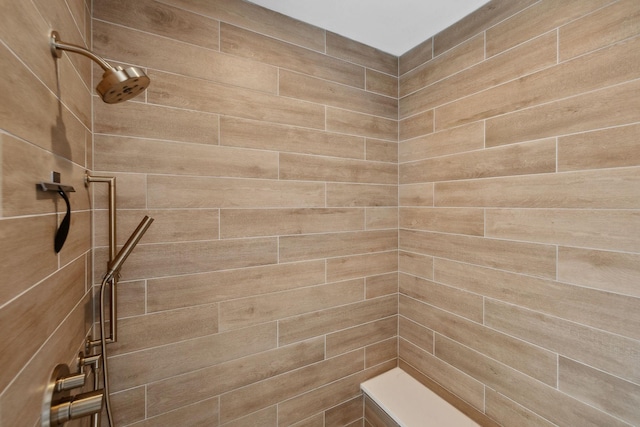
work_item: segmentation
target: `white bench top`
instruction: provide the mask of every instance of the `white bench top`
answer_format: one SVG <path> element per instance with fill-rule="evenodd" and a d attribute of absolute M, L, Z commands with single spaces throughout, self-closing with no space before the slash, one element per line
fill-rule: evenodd
<path fill-rule="evenodd" d="M 389 371 L 362 383 L 361 388 L 366 395 L 379 405 L 390 417 L 402 427 L 425 427 L 429 426 L 438 427 L 442 426 L 453 427 L 478 427 L 479 425 L 401 369 L 395 368 Z"/>

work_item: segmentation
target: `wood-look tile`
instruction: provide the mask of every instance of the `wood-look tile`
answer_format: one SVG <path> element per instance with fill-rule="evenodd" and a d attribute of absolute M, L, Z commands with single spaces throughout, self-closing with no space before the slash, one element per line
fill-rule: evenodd
<path fill-rule="evenodd" d="M 79 258 L 75 262 L 60 270 L 6 305 L 0 311 L 0 322 L 3 326 L 0 332 L 0 361 L 5 368 L 0 375 L 0 389 L 4 390 L 11 381 L 14 375 L 22 369 L 44 341 L 48 338 L 70 313 L 82 298 L 85 293 L 85 265 L 84 258 Z M 33 264 L 28 267 L 33 269 Z M 2 271 L 12 271 L 8 269 Z"/>
<path fill-rule="evenodd" d="M 476 34 L 486 30 L 535 3 L 537 0 L 513 0 L 506 2 L 489 2 L 475 11 L 439 33 L 434 38 L 434 56 L 437 56 L 459 44 Z"/>
<path fill-rule="evenodd" d="M 146 91 L 148 102 L 161 105 L 211 113 L 217 113 L 249 119 L 260 120 L 274 123 L 287 124 L 318 129 L 325 129 L 325 108 L 319 105 L 244 88 L 229 86 L 210 81 L 156 71 L 150 71 L 149 76 L 153 83 Z M 243 74 L 232 70 L 231 73 L 238 75 Z"/>
<path fill-rule="evenodd" d="M 217 304 L 211 304 L 138 316 L 118 320 L 118 341 L 111 345 L 110 356 L 127 353 L 158 346 L 214 334 L 218 332 L 218 308 Z"/>
<path fill-rule="evenodd" d="M 499 393 L 490 389 L 486 389 L 485 412 L 491 418 L 499 421 L 504 425 L 516 425 L 524 427 L 552 427 L 555 425 L 544 419 L 533 412 L 511 400 Z"/>
<path fill-rule="evenodd" d="M 471 124 L 430 134 L 408 141 L 404 141 L 399 144 L 399 159 L 400 163 L 419 160 L 432 157 L 441 156 L 483 149 L 484 147 L 484 122 L 471 123 Z"/>
<path fill-rule="evenodd" d="M 398 276 L 397 272 L 394 272 L 375 276 L 365 278 L 366 290 L 365 296 L 367 299 L 376 298 L 382 296 L 394 294 L 398 292 Z"/>
<path fill-rule="evenodd" d="M 555 65 L 557 61 L 557 37 L 555 32 L 550 32 L 505 52 L 488 59 L 458 73 L 448 76 L 442 80 L 424 88 L 417 88 L 416 92 L 403 97 L 400 101 L 400 118 L 439 106 L 493 87 L 509 81 Z"/>
<path fill-rule="evenodd" d="M 486 146 L 500 145 L 536 139 L 557 135 L 564 135 L 633 123 L 637 121 L 637 112 L 640 107 L 640 102 L 637 97 L 633 96 L 640 88 L 639 81 L 635 80 L 628 83 L 554 102 L 487 120 L 486 125 Z"/>
<path fill-rule="evenodd" d="M 327 198 L 327 206 L 332 207 L 361 207 L 384 206 L 397 206 L 398 196 L 398 187 L 395 185 L 360 184 L 334 183 L 330 182 L 326 184 Z"/>
<path fill-rule="evenodd" d="M 587 249 L 560 247 L 558 251 L 558 278 L 562 281 L 595 288 L 617 293 L 640 297 L 640 290 L 637 285 L 640 278 L 640 255 L 636 254 L 601 251 Z"/>
<path fill-rule="evenodd" d="M 559 364 L 559 377 L 558 388 L 564 392 L 603 411 L 616 416 L 632 424 L 640 423 L 640 415 L 637 410 L 640 400 L 640 386 L 581 364 L 567 358 L 560 357 Z"/>
<path fill-rule="evenodd" d="M 517 79 L 436 109 L 436 129 L 441 129 L 514 112 L 538 105 L 623 83 L 638 78 L 640 37 L 594 52 Z M 499 145 L 487 135 L 487 146 Z M 580 75 L 581 79 L 576 79 L 575 75 Z M 530 114 L 532 110 L 523 110 Z M 606 98 L 600 102 L 605 102 Z"/>
<path fill-rule="evenodd" d="M 93 5 L 93 18 L 152 33 L 211 49 L 217 50 L 219 45 L 218 35 L 219 31 L 219 21 L 166 4 L 150 0 L 144 0 L 131 3 L 124 0 L 113 1 L 109 0 L 97 0 Z"/>
<path fill-rule="evenodd" d="M 311 154 L 346 158 L 363 159 L 365 150 L 365 138 L 335 133 L 273 124 L 261 121 L 247 120 L 234 117 L 224 116 L 220 120 L 220 144 L 231 146 L 305 154 Z"/>
<path fill-rule="evenodd" d="M 561 61 L 583 54 L 637 35 L 640 33 L 637 23 L 640 18 L 640 9 L 634 0 L 626 0 L 614 3 L 559 28 L 559 57 Z"/>
<path fill-rule="evenodd" d="M 572 171 L 577 170 L 635 166 L 640 164 L 640 150 L 637 150 L 637 142 L 640 137 L 640 125 L 634 124 L 626 126 L 618 127 L 571 135 L 558 138 L 558 171 Z"/>
<path fill-rule="evenodd" d="M 316 389 L 297 396 L 280 404 L 278 408 L 278 425 L 282 427 L 290 425 L 296 422 L 322 410 L 324 408 L 333 407 L 350 400 L 360 395 L 360 384 L 367 379 L 380 374 L 395 366 L 395 362 L 390 362 L 385 365 L 376 366 L 363 371 L 362 370 L 332 383 L 328 383 Z"/>
<path fill-rule="evenodd" d="M 392 337 L 392 338 L 376 343 L 369 345 L 365 347 L 365 368 L 368 368 L 383 364 L 387 364 L 388 362 L 397 363 L 398 353 L 398 340 L 397 336 Z M 397 323 L 397 319 L 394 321 Z M 395 329 L 397 330 L 397 324 Z"/>
<path fill-rule="evenodd" d="M 398 160 L 398 144 L 395 142 L 378 140 L 367 137 L 366 141 L 365 156 L 366 160 L 373 161 L 389 162 L 397 164 Z"/>
<path fill-rule="evenodd" d="M 397 229 L 398 223 L 398 209 L 394 207 L 389 208 L 379 207 L 366 208 L 366 230 L 383 229 Z"/>
<path fill-rule="evenodd" d="M 397 183 L 397 166 L 391 163 L 375 162 L 368 161 L 304 155 L 285 153 L 280 153 L 279 160 L 279 179 L 284 180 L 320 181 L 385 184 L 390 185 Z"/>
<path fill-rule="evenodd" d="M 319 362 L 297 370 L 279 375 L 221 395 L 220 403 L 221 407 L 220 418 L 221 423 L 231 421 L 244 415 L 267 407 L 341 378 L 345 376 L 363 369 L 364 361 L 364 352 L 360 350 Z"/>
<path fill-rule="evenodd" d="M 300 261 L 313 259 L 343 256 L 387 251 L 397 249 L 397 230 L 373 230 L 371 231 L 317 234 L 296 236 L 284 236 L 279 238 L 279 258 L 280 262 Z"/>
<path fill-rule="evenodd" d="M 400 77 L 400 97 L 403 97 L 451 75 L 455 74 L 484 60 L 484 48 L 485 42 L 483 33 L 480 33 L 443 54 L 440 55 Z"/>
<path fill-rule="evenodd" d="M 252 325 L 331 308 L 364 300 L 364 280 L 360 279 L 353 280 L 308 287 L 292 290 L 228 301 L 219 302 L 219 321 L 221 331 L 246 327 Z M 290 303 L 296 301 L 295 305 Z"/>
<path fill-rule="evenodd" d="M 432 37 L 420 43 L 403 54 L 399 58 L 399 75 L 401 76 L 422 64 L 432 59 L 433 57 L 433 39 Z"/>
<path fill-rule="evenodd" d="M 426 304 L 465 318 L 478 323 L 482 323 L 483 317 L 483 297 L 460 289 L 441 285 L 432 281 L 409 275 L 400 273 L 399 276 L 399 294 L 407 296 L 418 301 L 412 306 L 415 312 L 428 311 L 429 307 L 422 305 Z M 420 323 L 434 330 L 440 329 L 428 322 L 420 322 Z M 399 314 L 415 321 L 413 317 L 406 312 L 400 310 Z"/>
<path fill-rule="evenodd" d="M 640 212 L 628 210 L 577 210 L 549 209 L 486 209 L 486 236 L 505 239 L 544 243 L 576 247 L 634 252 L 640 252 Z"/>
<path fill-rule="evenodd" d="M 290 425 L 292 427 L 324 427 L 324 413 L 319 413 L 303 420 Z"/>
<path fill-rule="evenodd" d="M 637 314 L 640 299 L 581 286 L 575 286 L 551 280 L 540 279 L 471 265 L 438 259 L 435 262 L 435 281 L 471 292 L 476 292 L 484 296 L 589 326 L 632 338 L 639 339 L 640 314 Z M 565 259 L 562 247 L 561 266 Z M 585 274 L 589 274 L 586 267 Z"/>
<path fill-rule="evenodd" d="M 122 425 L 131 424 L 145 419 L 145 409 L 146 405 L 145 398 L 145 387 L 137 387 L 135 388 L 116 393 L 111 393 L 110 396 L 111 404 L 112 408 L 113 422 Z"/>
<path fill-rule="evenodd" d="M 396 120 L 364 114 L 352 111 L 326 107 L 326 129 L 329 131 L 384 140 L 394 141 L 398 141 L 398 122 Z"/>
<path fill-rule="evenodd" d="M 380 95 L 355 88 L 298 73 L 288 71 L 280 69 L 279 74 L 279 94 L 284 97 L 294 98 L 362 113 L 396 120 L 398 104 L 397 98 Z"/>
<path fill-rule="evenodd" d="M 640 207 L 640 199 L 633 195 L 637 193 L 640 177 L 636 168 L 612 169 L 598 171 L 586 171 L 552 174 L 545 174 L 517 177 L 503 177 L 464 181 L 435 183 L 435 206 L 531 208 L 621 209 L 632 209 Z"/>
<path fill-rule="evenodd" d="M 356 303 L 308 314 L 297 316 L 279 321 L 279 345 L 287 344 L 326 334 L 365 323 L 385 318 L 397 314 L 397 297 L 392 295 Z"/>
<path fill-rule="evenodd" d="M 119 172 L 160 173 L 164 174 L 255 178 L 274 179 L 278 177 L 278 158 L 277 153 L 204 144 L 178 143 L 158 140 L 102 135 L 95 135 L 94 142 L 95 167 L 100 170 L 111 170 Z"/>
<path fill-rule="evenodd" d="M 365 86 L 366 90 L 383 95 L 397 98 L 399 82 L 397 77 L 375 71 L 376 70 L 366 69 L 365 80 L 366 84 Z"/>
<path fill-rule="evenodd" d="M 215 209 L 204 209 L 146 210 L 128 209 L 117 212 L 118 245 L 123 245 L 145 215 L 152 217 L 154 222 L 139 242 L 145 243 L 153 243 L 201 240 L 213 240 L 218 239 L 219 211 Z M 94 212 L 95 221 L 94 246 L 108 246 L 108 212 L 104 210 L 98 210 Z"/>
<path fill-rule="evenodd" d="M 327 357 L 331 357 L 373 344 L 377 342 L 385 340 L 397 335 L 397 319 L 394 315 L 388 318 L 357 326 L 337 332 L 326 335 L 326 347 Z"/>
<path fill-rule="evenodd" d="M 557 355 L 554 353 L 485 327 L 476 321 L 470 321 L 429 304 L 425 304 L 407 297 L 400 297 L 399 315 L 415 322 L 427 328 L 436 332 L 436 336 L 441 335 L 457 342 L 522 372 L 548 385 L 553 386 L 557 385 Z"/>
<path fill-rule="evenodd" d="M 224 424 L 223 427 L 277 427 L 277 404 L 272 406 L 258 411 Z"/>
<path fill-rule="evenodd" d="M 434 183 L 421 183 L 419 184 L 403 184 L 399 185 L 399 206 L 434 206 Z"/>
<path fill-rule="evenodd" d="M 87 313 L 87 307 L 91 304 L 89 295 L 85 293 L 83 298 L 73 303 L 75 307 L 69 313 L 55 313 L 52 317 L 64 319 L 59 325 L 46 325 L 49 330 L 54 332 L 47 339 L 32 342 L 40 348 L 34 353 L 25 354 L 21 348 L 9 348 L 9 358 L 12 353 L 16 358 L 28 356 L 28 363 L 20 365 L 19 369 L 6 370 L 6 373 L 15 375 L 10 384 L 0 396 L 0 426 L 35 426 L 40 424 L 39 417 L 42 411 L 43 397 L 43 385 L 50 380 L 52 369 L 58 361 L 70 364 L 77 356 L 79 351 L 84 347 L 83 343 L 87 333 L 85 322 Z M 50 297 L 46 304 L 57 300 L 53 297 Z M 84 288 L 84 277 L 79 287 Z M 22 339 L 32 339 L 28 335 Z M 34 299 L 41 298 L 34 295 Z M 3 350 L 3 355 L 7 353 Z"/>
<path fill-rule="evenodd" d="M 221 209 L 220 214 L 221 239 L 243 237 L 319 233 L 360 230 L 364 230 L 364 209 L 324 209 L 317 208 L 313 209 Z"/>
<path fill-rule="evenodd" d="M 153 415 L 173 410 L 187 405 L 192 402 L 206 399 L 244 387 L 324 360 L 324 339 L 318 338 L 302 342 L 229 361 L 178 376 L 155 382 L 147 386 L 148 406 L 148 414 Z"/>
<path fill-rule="evenodd" d="M 40 111 L 35 109 L 30 110 L 28 105 L 17 103 L 1 103 L 7 110 L 0 110 L 3 113 L 11 111 L 10 107 L 17 108 L 24 108 L 23 112 L 30 112 L 32 115 L 16 114 L 35 127 L 46 125 L 33 119 L 33 115 L 43 113 L 49 114 L 57 109 L 51 104 L 47 104 L 53 108 L 45 108 L 45 104 L 41 104 L 37 102 L 40 95 L 46 94 L 47 98 L 54 98 L 44 85 L 54 92 L 56 88 L 56 68 L 51 59 L 51 54 L 48 39 L 51 29 L 50 25 L 33 2 L 8 2 L 3 5 L 3 12 L 0 18 L 0 37 L 3 41 L 0 56 L 3 69 L 15 71 L 8 74 L 3 82 L 7 84 L 2 86 L 3 99 L 22 99 L 26 102 L 32 101 L 34 105 L 40 105 Z M 78 31 L 68 31 L 69 42 L 83 45 L 84 41 Z M 14 86 L 14 82 L 33 80 L 36 85 L 24 91 L 20 91 L 22 85 Z M 16 72 L 23 69 L 24 64 L 33 72 Z M 39 34 L 45 37 L 25 37 L 26 34 Z M 13 87 L 15 91 L 8 92 L 3 89 Z M 12 98 L 9 94 L 20 96 L 20 98 Z M 3 120 L 3 126 L 12 122 Z M 21 62 L 15 57 L 10 52 L 14 52 Z M 10 54 L 10 58 L 4 54 Z"/>
<path fill-rule="evenodd" d="M 84 182 L 85 168 L 61 157 L 55 156 L 39 147 L 5 134 L 0 134 L 0 151 L 1 179 L 0 183 L 2 190 L 0 205 L 3 217 L 11 217 L 23 215 L 65 213 L 66 209 L 65 201 L 55 192 L 51 191 L 46 192 L 39 190 L 38 182 L 51 182 L 51 171 L 61 172 L 61 182 L 73 186 L 76 191 L 67 193 L 70 202 L 72 211 L 88 210 L 90 206 Z M 84 147 L 84 136 L 82 136 L 82 146 Z M 71 150 L 68 145 L 65 150 Z M 84 148 L 82 154 L 84 159 Z"/>
<path fill-rule="evenodd" d="M 399 141 L 401 142 L 400 146 L 402 146 L 406 140 L 433 133 L 434 129 L 434 114 L 433 110 L 428 110 L 399 121 Z"/>
<path fill-rule="evenodd" d="M 188 177 L 152 175 L 147 178 L 148 184 L 148 206 L 155 209 L 176 208 L 295 208 L 324 207 L 325 199 L 325 187 L 323 183 L 248 179 L 219 178 L 209 177 Z"/>
<path fill-rule="evenodd" d="M 424 326 L 409 319 L 402 314 L 399 314 L 398 318 L 398 337 L 408 342 L 426 352 L 433 354 L 434 331 Z"/>
<path fill-rule="evenodd" d="M 326 260 L 327 266 L 327 281 L 333 281 L 344 280 L 361 277 L 377 275 L 397 270 L 397 251 L 385 252 L 362 255 L 347 256 L 338 258 L 334 258 Z"/>
<path fill-rule="evenodd" d="M 249 2 L 240 2 L 233 0 L 218 0 L 214 2 L 195 2 L 191 0 L 159 0 L 163 3 L 169 3 L 174 6 L 241 27 L 245 28 L 315 50 L 323 52 L 325 48 L 325 30 L 302 22 L 284 15 L 256 5 Z"/>
<path fill-rule="evenodd" d="M 216 398 L 204 400 L 152 418 L 149 418 L 142 422 L 134 424 L 135 427 L 149 427 L 175 425 L 184 425 L 186 419 L 189 425 L 214 427 L 218 427 L 219 411 L 219 400 L 216 396 Z"/>
<path fill-rule="evenodd" d="M 400 230 L 400 249 L 421 254 L 484 266 L 549 278 L 556 278 L 556 246 L 529 243 L 508 241 L 471 236 L 442 234 L 431 232 Z"/>
<path fill-rule="evenodd" d="M 134 137 L 150 138 L 207 144 L 217 144 L 219 131 L 218 116 L 213 114 L 136 102 L 127 102 L 119 104 L 117 109 L 105 103 L 97 102 L 94 105 L 94 133 L 99 134 L 109 134 Z"/>
<path fill-rule="evenodd" d="M 117 189 L 116 194 L 116 205 L 118 209 L 147 209 L 147 176 L 142 174 L 93 171 L 92 176 L 101 176 L 114 177 Z M 108 193 L 109 183 L 93 183 L 89 188 L 94 209 L 108 209 L 109 198 Z M 106 222 L 95 226 L 100 227 L 108 227 L 108 223 Z"/>
<path fill-rule="evenodd" d="M 404 207 L 400 209 L 400 217 L 399 226 L 402 228 L 427 231 L 432 231 L 479 236 L 484 236 L 484 210 L 480 209 L 433 208 L 423 207 Z"/>
<path fill-rule="evenodd" d="M 420 277 L 427 279 L 433 279 L 433 257 L 400 250 L 399 253 L 399 271 L 405 273 Z"/>
<path fill-rule="evenodd" d="M 57 220 L 55 215 L 47 215 L 47 216 L 4 218 L 0 221 L 0 239 L 2 243 L 0 247 L 0 269 L 4 272 L 11 272 L 11 280 L 0 286 L 0 306 L 2 306 L 46 277 L 55 272 L 58 267 L 58 259 L 55 253 L 53 245 L 57 226 Z"/>
<path fill-rule="evenodd" d="M 307 262 L 272 265 L 204 273 L 192 275 L 186 275 L 148 280 L 147 301 L 147 308 L 149 312 L 159 311 L 191 306 L 199 304 L 208 304 L 221 301 L 258 295 L 321 284 L 325 282 L 325 260 Z"/>
<path fill-rule="evenodd" d="M 444 387 L 467 402 L 475 408 L 482 409 L 484 405 L 484 388 L 483 384 L 470 376 L 442 360 L 412 344 L 412 343 L 403 339 L 399 339 L 399 366 L 406 370 L 406 364 L 428 378 Z"/>
<path fill-rule="evenodd" d="M 436 355 L 466 373 L 488 385 L 494 390 L 517 402 L 522 404 L 556 424 L 563 425 L 588 425 L 627 426 L 629 425 L 588 405 L 576 400 L 552 387 L 543 384 L 511 368 L 444 337 L 437 335 L 436 340 Z"/>
<path fill-rule="evenodd" d="M 245 88 L 268 93 L 275 93 L 277 81 L 277 69 L 271 66 L 237 57 L 224 55 L 209 49 L 141 31 L 114 25 L 106 22 L 95 20 L 93 24 L 93 49 L 97 54 L 123 62 L 131 64 L 143 65 L 149 68 L 214 82 L 238 86 Z M 151 77 L 151 87 L 156 83 Z M 127 46 L 126 50 L 117 47 L 120 46 Z M 215 68 L 209 65 L 216 63 Z"/>
<path fill-rule="evenodd" d="M 277 334 L 277 328 L 275 322 L 198 338 L 143 350 L 118 356 L 110 357 L 109 361 L 111 369 L 111 390 L 118 391 L 148 383 L 150 383 L 189 372 L 276 348 Z"/>
<path fill-rule="evenodd" d="M 640 342 L 631 339 L 551 316 L 492 300 L 487 300 L 485 306 L 485 324 L 492 328 L 539 346 L 595 368 L 627 380 L 637 382 L 640 377 L 640 368 L 632 361 L 637 359 L 640 349 Z M 623 353 L 617 349 L 625 349 Z"/>
<path fill-rule="evenodd" d="M 118 318 L 122 318 L 142 315 L 146 313 L 146 285 L 145 281 L 134 281 L 130 282 L 118 282 Z M 106 307 L 110 306 L 109 302 L 105 302 Z"/>
<path fill-rule="evenodd" d="M 557 40 L 555 32 L 551 32 L 512 49 L 488 59 L 458 73 L 448 76 L 442 80 L 424 88 L 419 88 L 413 93 L 407 95 L 400 100 L 400 118 L 439 106 L 493 87 L 513 79 L 524 76 L 556 64 L 557 58 Z"/>
<path fill-rule="evenodd" d="M 326 31 L 326 54 L 339 58 L 394 76 L 398 76 L 398 60 L 395 56 L 334 33 Z"/>
<path fill-rule="evenodd" d="M 128 280 L 208 272 L 218 270 L 252 267 L 277 263 L 277 243 L 275 238 L 248 239 L 183 242 L 156 244 L 139 244 L 132 253 L 121 270 L 122 280 Z M 107 248 L 98 248 L 95 252 L 95 259 L 96 265 L 105 265 L 108 258 Z M 96 282 L 100 281 L 101 272 L 96 272 Z"/>
<path fill-rule="evenodd" d="M 525 9 L 521 8 L 516 10 L 521 12 L 499 23 L 491 28 L 487 29 L 487 56 L 491 56 L 517 45 L 538 35 L 575 20 L 607 4 L 611 0 L 587 0 L 579 2 L 538 2 Z"/>
<path fill-rule="evenodd" d="M 291 44 L 268 37 L 234 26 L 222 23 L 220 28 L 221 38 L 220 50 L 231 55 L 242 57 L 301 73 L 311 76 L 363 89 L 365 85 L 365 69 L 361 66 Z"/>
<path fill-rule="evenodd" d="M 321 427 L 337 427 L 346 426 L 353 422 L 362 418 L 363 404 L 362 397 L 358 396 L 344 403 L 325 411 L 325 416 L 323 421 L 325 424 Z"/>

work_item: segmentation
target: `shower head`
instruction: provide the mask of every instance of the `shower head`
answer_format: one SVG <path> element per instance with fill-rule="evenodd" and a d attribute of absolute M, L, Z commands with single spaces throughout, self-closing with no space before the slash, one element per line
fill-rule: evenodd
<path fill-rule="evenodd" d="M 108 282 L 117 274 L 118 274 L 124 263 L 133 250 L 154 220 L 147 216 L 145 216 L 114 259 L 109 263 L 107 272 L 102 282 Z"/>
<path fill-rule="evenodd" d="M 136 67 L 130 67 L 123 69 L 121 66 L 113 67 L 101 57 L 82 47 L 60 41 L 59 35 L 55 30 L 51 34 L 50 46 L 52 54 L 57 58 L 61 58 L 63 50 L 78 53 L 87 57 L 99 64 L 104 71 L 102 79 L 96 88 L 105 103 L 116 103 L 128 100 L 142 93 L 150 85 L 150 80 L 142 70 Z"/>

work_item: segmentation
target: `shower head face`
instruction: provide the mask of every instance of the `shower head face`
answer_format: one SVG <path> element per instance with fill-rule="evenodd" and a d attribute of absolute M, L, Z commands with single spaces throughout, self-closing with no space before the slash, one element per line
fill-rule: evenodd
<path fill-rule="evenodd" d="M 96 89 L 102 98 L 104 102 L 111 104 L 126 101 L 142 93 L 150 85 L 150 80 L 143 71 L 136 67 L 131 67 L 124 69 L 118 67 L 109 69 L 104 72 L 103 77 Z"/>

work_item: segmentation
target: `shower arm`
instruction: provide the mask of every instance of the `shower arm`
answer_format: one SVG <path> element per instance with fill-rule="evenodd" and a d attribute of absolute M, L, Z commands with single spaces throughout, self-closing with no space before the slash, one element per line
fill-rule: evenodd
<path fill-rule="evenodd" d="M 70 51 L 76 53 L 80 54 L 87 57 L 91 59 L 95 62 L 99 64 L 104 71 L 113 70 L 114 68 L 102 58 L 88 50 L 80 46 L 75 45 L 63 42 L 59 40 L 59 35 L 56 31 L 52 31 L 51 36 L 51 50 L 54 56 L 61 59 L 62 54 L 62 50 Z"/>

